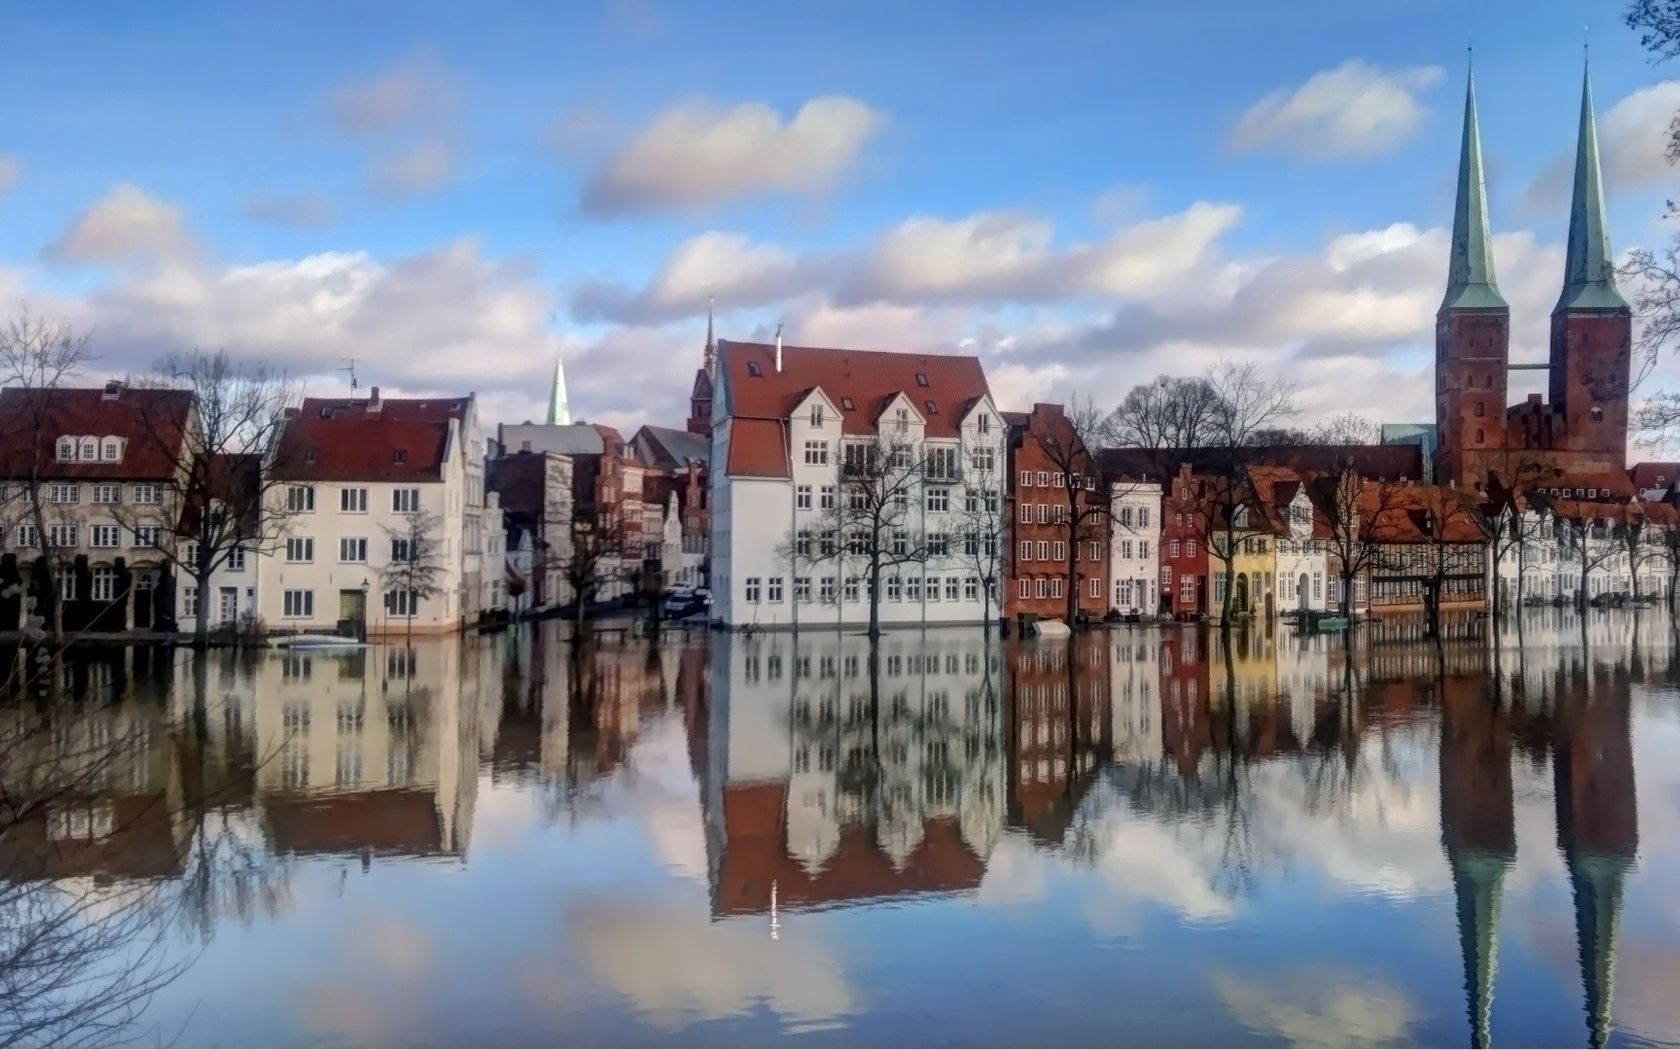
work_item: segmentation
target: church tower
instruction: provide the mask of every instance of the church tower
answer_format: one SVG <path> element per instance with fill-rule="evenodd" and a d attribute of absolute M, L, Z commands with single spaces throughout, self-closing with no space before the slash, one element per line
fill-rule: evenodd
<path fill-rule="evenodd" d="M 1625 470 L 1631 367 L 1631 310 L 1616 285 L 1606 218 L 1590 78 L 1584 71 L 1577 150 L 1563 289 L 1552 315 L 1550 347 L 1550 400 L 1563 421 L 1567 446 L 1578 469 L 1621 472 Z"/>
<path fill-rule="evenodd" d="M 562 358 L 557 356 L 554 369 L 549 403 L 546 422 L 550 425 L 569 425 L 571 421 L 568 395 L 564 375 Z"/>
<path fill-rule="evenodd" d="M 1436 480 L 1467 487 L 1484 480 L 1491 455 L 1504 447 L 1510 322 L 1508 306 L 1496 286 L 1486 202 L 1486 192 L 1473 75 L 1468 78 L 1447 289 L 1437 316 L 1436 336 L 1437 422 Z"/>
<path fill-rule="evenodd" d="M 716 356 L 712 306 L 709 301 L 706 339 L 703 354 L 703 363 L 696 373 L 691 393 L 691 413 L 686 426 L 688 432 L 701 435 L 710 435 Z"/>

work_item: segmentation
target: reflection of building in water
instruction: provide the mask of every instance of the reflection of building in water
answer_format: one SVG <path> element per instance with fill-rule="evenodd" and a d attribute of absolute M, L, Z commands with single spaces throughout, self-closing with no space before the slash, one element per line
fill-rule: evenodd
<path fill-rule="evenodd" d="M 1516 848 L 1511 761 L 1511 736 L 1507 716 L 1484 680 L 1456 679 L 1441 694 L 1440 778 L 1442 839 L 1453 879 L 1472 1046 L 1490 1046 L 1490 1016 L 1497 965 L 1498 929 L 1505 878 L 1514 862 Z"/>
<path fill-rule="evenodd" d="M 254 700 L 258 806 L 265 831 L 276 852 L 305 854 L 357 853 L 417 856 L 465 856 L 476 793 L 477 708 L 461 704 L 461 644 L 451 639 L 412 646 L 390 645 L 343 653 L 290 651 L 265 657 L 253 667 L 250 687 Z"/>
<path fill-rule="evenodd" d="M 1611 1026 L 1617 942 L 1624 884 L 1639 847 L 1630 724 L 1631 690 L 1624 671 L 1579 666 L 1561 673 L 1554 719 L 1554 780 L 1559 844 L 1567 861 L 1573 892 L 1579 957 L 1591 1046 L 1605 1046 Z"/>
<path fill-rule="evenodd" d="M 1160 682 L 1161 721 L 1164 746 L 1173 757 L 1179 774 L 1187 777 L 1197 770 L 1203 756 L 1212 746 L 1212 725 L 1208 694 L 1210 684 L 1208 654 L 1213 635 L 1189 626 L 1162 633 L 1157 647 Z"/>
<path fill-rule="evenodd" d="M 1159 636 L 1153 631 L 1115 630 L 1109 636 L 1112 718 L 1112 749 L 1115 762 L 1121 765 L 1154 766 L 1165 754 L 1161 707 L 1158 694 L 1161 683 Z"/>
<path fill-rule="evenodd" d="M 1023 825 L 1041 842 L 1061 842 L 1083 795 L 1113 754 L 1113 724 L 1108 647 L 1099 634 L 1026 642 L 1008 649 L 1012 799 L 1010 822 Z"/>
<path fill-rule="evenodd" d="M 873 653 L 865 636 L 834 633 L 758 636 L 714 635 L 711 641 L 711 674 L 705 804 L 714 914 L 740 914 L 916 893 L 963 891 L 977 887 L 1002 826 L 1004 794 L 997 655 L 975 630 L 888 635 Z"/>

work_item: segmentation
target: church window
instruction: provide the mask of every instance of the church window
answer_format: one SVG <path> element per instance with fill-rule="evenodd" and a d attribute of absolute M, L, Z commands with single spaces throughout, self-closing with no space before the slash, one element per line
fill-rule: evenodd
<path fill-rule="evenodd" d="M 1478 428 L 1475 433 L 1475 439 L 1478 444 L 1482 443 L 1484 440 L 1484 434 L 1483 430 Z"/>
<path fill-rule="evenodd" d="M 1603 411 L 1601 407 L 1597 406 L 1592 406 L 1590 413 L 1593 422 L 1597 423 L 1603 421 Z"/>
<path fill-rule="evenodd" d="M 1475 405 L 1475 414 L 1478 418 L 1484 416 L 1484 403 L 1479 401 Z"/>

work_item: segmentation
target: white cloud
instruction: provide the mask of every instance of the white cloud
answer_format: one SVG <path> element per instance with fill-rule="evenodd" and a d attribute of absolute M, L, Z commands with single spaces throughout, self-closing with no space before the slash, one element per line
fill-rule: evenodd
<path fill-rule="evenodd" d="M 427 137 L 386 155 L 375 163 L 373 179 L 376 188 L 387 197 L 404 197 L 433 190 L 447 182 L 454 172 L 457 161 L 457 145 L 448 137 Z"/>
<path fill-rule="evenodd" d="M 571 311 L 581 320 L 630 320 L 638 323 L 670 320 L 701 313 L 714 296 L 725 309 L 740 309 L 765 305 L 786 299 L 821 281 L 819 264 L 778 246 L 753 243 L 745 234 L 715 231 L 696 236 L 676 246 L 647 285 L 634 293 L 612 282 L 587 282 L 572 292 Z"/>
<path fill-rule="evenodd" d="M 139 187 L 124 183 L 117 186 L 82 212 L 55 242 L 45 249 L 44 254 L 50 261 L 77 264 L 151 262 L 180 259 L 193 254 L 194 244 L 185 229 L 180 209 L 152 196 Z"/>
<path fill-rule="evenodd" d="M 1672 123 L 1680 109 L 1680 82 L 1671 80 L 1644 87 L 1621 99 L 1598 117 L 1600 158 L 1606 190 L 1613 193 L 1671 185 L 1680 175 L 1680 170 L 1668 162 L 1665 153 Z M 1563 147 L 1551 158 L 1525 190 L 1523 201 L 1525 208 L 1535 214 L 1553 213 L 1567 207 L 1571 195 L 1575 158 L 1574 119 L 1558 125 L 1570 129 Z"/>
<path fill-rule="evenodd" d="M 1298 87 L 1278 89 L 1264 97 L 1241 116 L 1228 137 L 1228 147 L 1237 152 L 1277 149 L 1313 159 L 1369 156 L 1391 150 L 1414 132 L 1425 112 L 1416 95 L 1441 80 L 1442 71 L 1438 66 L 1386 70 L 1352 58 L 1336 68 L 1318 72 Z"/>
<path fill-rule="evenodd" d="M 1411 1032 L 1425 1015 L 1423 1009 L 1399 987 L 1333 970 L 1300 967 L 1281 975 L 1257 979 L 1220 971 L 1212 976 L 1213 989 L 1235 1020 L 1267 1042 L 1275 1040 L 1294 1046 L 1313 1047 L 1370 1046 L 1412 1042 Z"/>
<path fill-rule="evenodd" d="M 22 171 L 22 163 L 16 157 L 0 153 L 0 197 L 4 196 L 21 177 Z"/>
<path fill-rule="evenodd" d="M 335 212 L 330 201 L 323 197 L 314 195 L 275 195 L 259 194 L 246 199 L 242 210 L 247 220 L 264 225 L 305 229 L 316 229 L 329 224 Z"/>
<path fill-rule="evenodd" d="M 584 189 L 582 203 L 586 211 L 602 214 L 702 208 L 765 192 L 800 194 L 822 191 L 853 166 L 866 143 L 884 124 L 884 115 L 856 99 L 844 96 L 825 96 L 809 100 L 786 122 L 771 106 L 755 102 L 722 109 L 704 100 L 686 101 L 660 114 L 649 127 L 636 135 L 592 175 Z"/>
<path fill-rule="evenodd" d="M 342 87 L 333 95 L 332 108 L 336 124 L 344 133 L 356 136 L 379 135 L 413 123 L 432 120 L 453 107 L 455 91 L 450 81 L 430 58 L 418 57 L 392 67 L 368 80 Z"/>

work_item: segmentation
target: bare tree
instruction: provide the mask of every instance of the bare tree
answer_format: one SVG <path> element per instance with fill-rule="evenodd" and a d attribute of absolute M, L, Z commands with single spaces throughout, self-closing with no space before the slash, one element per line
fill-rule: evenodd
<path fill-rule="evenodd" d="M 443 583 L 447 575 L 439 533 L 441 523 L 437 516 L 421 511 L 407 513 L 401 525 L 383 527 L 391 547 L 389 559 L 378 571 L 379 582 L 386 595 L 387 611 L 405 617 L 407 637 L 411 639 L 413 620 L 420 602 L 434 599 L 444 593 Z"/>
<path fill-rule="evenodd" d="M 1001 503 L 1003 488 L 999 469 L 994 458 L 992 467 L 972 466 L 965 470 L 963 503 L 956 516 L 959 532 L 957 553 L 960 563 L 975 575 L 980 584 L 986 633 L 990 632 L 993 620 L 992 609 L 994 601 L 1002 602 L 1009 563 L 1005 556 L 1009 541 L 1009 521 Z"/>
<path fill-rule="evenodd" d="M 1337 475 L 1315 479 L 1308 485 L 1317 529 L 1326 535 L 1326 549 L 1331 557 L 1339 584 L 1339 613 L 1345 618 L 1352 618 L 1355 580 L 1368 577 L 1372 569 L 1378 566 L 1383 555 L 1383 531 L 1386 517 L 1396 505 L 1401 486 L 1389 482 L 1365 481 L 1350 465 Z"/>
<path fill-rule="evenodd" d="M 1667 605 L 1671 613 L 1676 609 L 1677 591 L 1680 587 L 1680 518 L 1671 506 L 1654 524 L 1655 534 L 1654 538 L 1655 544 L 1660 553 L 1652 556 L 1661 558 L 1666 564 L 1668 573 Z"/>
<path fill-rule="evenodd" d="M 1162 375 L 1129 391 L 1111 417 L 1110 436 L 1116 444 L 1147 450 L 1174 450 L 1203 447 L 1214 442 L 1219 419 L 1223 414 L 1219 392 L 1206 377 L 1178 377 Z M 1157 473 L 1166 473 L 1167 466 L 1157 463 Z"/>
<path fill-rule="evenodd" d="M 1560 501 L 1553 510 L 1561 548 L 1573 558 L 1580 573 L 1575 602 L 1578 609 L 1585 610 L 1589 601 L 1588 580 L 1591 573 L 1603 567 L 1622 552 L 1617 534 L 1623 523 L 1620 514 L 1574 501 Z"/>
<path fill-rule="evenodd" d="M 1407 489 L 1403 512 L 1411 517 L 1422 541 L 1408 552 L 1421 577 L 1428 633 L 1439 635 L 1441 606 L 1453 581 L 1473 580 L 1475 586 L 1485 586 L 1486 524 L 1467 493 L 1440 486 L 1412 486 Z"/>
<path fill-rule="evenodd" d="M 1368 418 L 1355 412 L 1348 412 L 1326 417 L 1308 431 L 1306 443 L 1324 445 L 1349 445 L 1376 444 L 1380 439 L 1380 427 Z"/>
<path fill-rule="evenodd" d="M 11 461 L 3 465 L 8 484 L 0 486 L 0 527 L 26 522 L 41 553 L 32 568 L 36 616 L 51 630 L 55 645 L 62 648 L 65 638 L 59 583 L 70 544 L 61 542 L 69 536 L 50 507 L 49 482 L 55 476 L 53 444 L 58 435 L 51 432 L 56 396 L 90 359 L 89 334 L 78 332 L 68 320 L 39 318 L 26 309 L 0 326 L 0 386 L 8 387 L 0 404 L 0 444 Z"/>
<path fill-rule="evenodd" d="M 550 541 L 541 554 L 548 573 L 559 576 L 570 590 L 574 604 L 574 642 L 581 639 L 588 607 L 602 591 L 625 581 L 628 571 L 626 567 L 635 558 L 639 565 L 640 549 L 628 526 L 622 521 L 596 514 L 592 506 L 573 504 L 564 521 L 551 522 L 548 527 L 550 537 L 558 536 L 560 543 Z"/>
<path fill-rule="evenodd" d="M 284 411 L 296 396 L 296 388 L 283 374 L 260 363 L 235 362 L 226 352 L 194 352 L 169 356 L 158 363 L 150 382 L 167 389 L 187 391 L 192 399 L 192 421 L 185 427 L 157 401 L 141 402 L 145 439 L 157 450 L 180 459 L 176 499 L 153 504 L 119 503 L 110 508 L 118 522 L 129 529 L 152 527 L 162 535 L 178 534 L 185 544 L 160 543 L 156 552 L 194 582 L 200 599 L 193 643 L 202 648 L 208 641 L 210 621 L 208 599 L 212 575 L 234 560 L 271 553 L 284 543 L 290 517 L 284 501 L 269 498 L 272 491 L 290 483 L 272 460 L 286 422 Z"/>
<path fill-rule="evenodd" d="M 867 587 L 868 637 L 880 638 L 879 606 L 883 596 L 883 573 L 898 566 L 923 564 L 928 558 L 928 537 L 918 525 L 917 502 L 922 496 L 922 483 L 927 474 L 927 463 L 921 451 L 908 441 L 877 434 L 872 440 L 843 443 L 837 499 L 833 509 L 822 512 L 820 529 L 835 536 L 848 563 L 859 566 Z"/>

